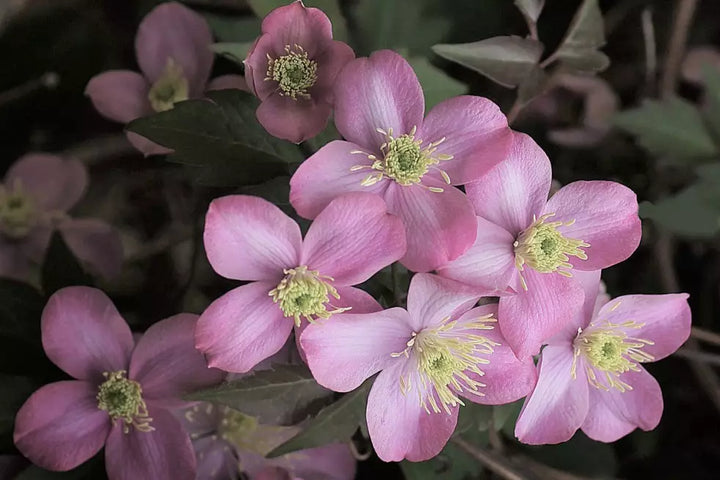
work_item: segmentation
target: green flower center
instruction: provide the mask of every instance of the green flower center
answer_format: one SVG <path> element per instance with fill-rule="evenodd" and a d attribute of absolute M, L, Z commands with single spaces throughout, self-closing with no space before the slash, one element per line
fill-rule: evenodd
<path fill-rule="evenodd" d="M 100 386 L 96 397 L 99 409 L 107 412 L 113 422 L 119 419 L 123 421 L 124 432 L 128 433 L 131 426 L 142 432 L 149 432 L 155 430 L 150 424 L 152 420 L 148 415 L 147 407 L 142 397 L 142 388 L 138 382 L 127 379 L 125 370 L 111 372 L 102 373 L 106 379 Z"/>
<path fill-rule="evenodd" d="M 153 84 L 149 92 L 148 97 L 152 108 L 157 112 L 162 112 L 170 110 L 174 107 L 174 104 L 189 99 L 189 86 L 188 81 L 183 74 L 182 67 L 176 64 L 172 57 L 168 61 L 164 74 Z"/>
<path fill-rule="evenodd" d="M 5 186 L 0 186 L 0 233 L 11 239 L 20 239 L 26 237 L 32 228 L 37 224 L 38 218 L 38 214 L 33 199 L 23 192 L 21 183 L 17 182 L 14 186 L 14 190 L 8 190 Z"/>
<path fill-rule="evenodd" d="M 301 46 L 296 44 L 292 48 L 289 44 L 285 46 L 286 55 L 281 56 L 275 60 L 268 55 L 268 67 L 265 80 L 277 82 L 281 95 L 289 97 L 296 101 L 298 96 L 304 98 L 310 98 L 309 89 L 314 86 L 317 81 L 317 64 L 314 60 L 310 60 L 307 53 Z"/>

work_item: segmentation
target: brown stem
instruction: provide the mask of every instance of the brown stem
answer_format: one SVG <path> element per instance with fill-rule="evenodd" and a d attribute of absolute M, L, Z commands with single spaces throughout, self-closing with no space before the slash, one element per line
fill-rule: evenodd
<path fill-rule="evenodd" d="M 698 2 L 698 0 L 678 0 L 676 6 L 671 36 L 669 42 L 660 89 L 660 97 L 665 98 L 674 95 L 677 85 L 679 73 L 686 46 L 689 29 L 691 25 Z"/>
<path fill-rule="evenodd" d="M 528 478 L 517 471 L 514 468 L 509 462 L 501 457 L 486 451 L 473 445 L 459 437 L 451 439 L 455 444 L 481 463 L 484 467 L 506 480 L 529 480 Z"/>
<path fill-rule="evenodd" d="M 689 348 L 685 347 L 678 350 L 674 355 L 705 364 L 710 365 L 716 366 L 720 366 L 720 355 L 696 350 Z"/>
<path fill-rule="evenodd" d="M 691 336 L 700 341 L 720 346 L 720 334 L 705 330 L 698 327 L 692 327 Z"/>

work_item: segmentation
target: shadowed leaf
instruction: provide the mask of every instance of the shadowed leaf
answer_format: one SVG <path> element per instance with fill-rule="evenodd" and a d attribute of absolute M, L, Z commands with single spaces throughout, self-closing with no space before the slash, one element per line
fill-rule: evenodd
<path fill-rule="evenodd" d="M 605 44 L 604 26 L 603 19 L 597 0 L 584 0 L 575 15 L 564 38 L 558 48 L 556 55 L 563 64 L 571 69 L 590 72 L 597 72 L 606 69 L 610 64 L 608 56 L 597 50 Z"/>

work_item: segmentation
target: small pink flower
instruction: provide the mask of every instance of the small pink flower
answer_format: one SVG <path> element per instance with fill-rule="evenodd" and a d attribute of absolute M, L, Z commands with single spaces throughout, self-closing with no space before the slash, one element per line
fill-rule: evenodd
<path fill-rule="evenodd" d="M 205 247 L 208 259 L 216 272 L 227 278 L 253 282 L 232 290 L 212 303 L 200 317 L 196 333 L 196 347 L 208 356 L 209 365 L 233 372 L 246 372 L 281 348 L 295 325 L 299 329 L 304 328 L 303 318 L 311 322 L 351 308 L 354 313 L 376 311 L 381 308 L 369 294 L 351 286 L 365 281 L 379 270 L 400 258 L 405 252 L 405 237 L 400 219 L 388 214 L 383 200 L 372 194 L 352 193 L 341 197 L 330 203 L 312 224 L 303 241 L 299 226 L 276 206 L 260 198 L 241 195 L 223 197 L 212 201 L 207 215 L 204 236 Z"/>
<path fill-rule="evenodd" d="M 532 389 L 536 379 L 532 358 L 518 361 L 495 326 L 497 305 L 489 305 L 473 308 L 479 297 L 477 290 L 431 274 L 416 274 L 410 284 L 407 310 L 396 308 L 368 314 L 341 314 L 326 324 L 308 326 L 300 340 L 313 375 L 320 384 L 335 391 L 346 392 L 356 388 L 366 379 L 380 371 L 370 391 L 367 408 L 367 424 L 372 443 L 379 457 L 385 461 L 422 461 L 437 455 L 455 430 L 461 396 L 471 401 L 484 404 L 503 404 L 522 398 Z"/>
<path fill-rule="evenodd" d="M 189 436 L 168 409 L 186 405 L 180 399 L 183 394 L 219 382 L 223 373 L 207 367 L 203 358 L 193 347 L 193 334 L 197 316 L 188 314 L 177 315 L 152 325 L 136 344 L 128 326 L 108 297 L 99 290 L 86 287 L 69 287 L 60 290 L 51 297 L 43 312 L 41 323 L 43 347 L 49 359 L 76 380 L 56 382 L 42 387 L 31 396 L 17 413 L 14 436 L 16 447 L 30 460 L 43 468 L 58 471 L 70 470 L 92 457 L 104 446 L 106 467 L 110 480 L 161 479 L 195 479 L 195 461 Z"/>
<path fill-rule="evenodd" d="M 105 222 L 93 219 L 71 219 L 67 213 L 83 196 L 87 187 L 88 178 L 86 168 L 76 160 L 65 160 L 58 156 L 38 153 L 31 153 L 22 157 L 9 168 L 0 187 L 0 275 L 23 280 L 30 276 L 32 268 L 41 264 L 49 244 L 52 233 L 56 230 L 60 232 L 68 246 L 79 260 L 94 273 L 110 278 L 120 273 L 123 258 L 122 247 L 118 232 Z"/>
<path fill-rule="evenodd" d="M 662 393 L 656 380 L 642 367 L 642 363 L 660 360 L 675 352 L 689 337 L 691 325 L 691 313 L 687 302 L 688 294 L 646 295 L 629 295 L 610 300 L 599 291 L 600 272 L 581 272 L 578 279 L 586 292 L 584 305 L 572 322 L 553 338 L 543 350 L 538 366 L 539 378 L 534 390 L 527 398 L 516 425 L 515 433 L 521 442 L 532 444 L 560 443 L 569 440 L 579 428 L 592 439 L 605 442 L 614 442 L 639 427 L 646 431 L 654 429 L 659 423 L 663 408 Z"/>
<path fill-rule="evenodd" d="M 170 110 L 175 103 L 192 98 L 202 97 L 205 91 L 226 88 L 247 89 L 241 76 L 234 75 L 219 77 L 207 84 L 215 57 L 210 48 L 213 41 L 210 29 L 203 17 L 177 2 L 160 4 L 141 21 L 135 41 L 136 56 L 142 73 L 126 70 L 112 70 L 92 77 L 85 90 L 99 113 L 108 119 L 123 123 L 157 112 Z M 127 132 L 128 140 L 145 155 L 165 154 L 171 151 L 132 132 Z"/>
<path fill-rule="evenodd" d="M 502 295 L 499 305 L 500 329 L 510 345 L 519 357 L 537 354 L 543 341 L 549 338 L 570 321 L 584 300 L 582 290 L 571 277 L 574 270 L 592 271 L 608 267 L 627 259 L 639 245 L 641 230 L 636 194 L 619 183 L 604 181 L 578 181 L 563 187 L 548 200 L 551 183 L 551 167 L 547 156 L 531 138 L 516 132 L 509 157 L 477 182 L 467 185 L 466 190 L 478 216 L 477 238 L 474 245 L 463 255 L 438 270 L 438 274 Z"/>
<path fill-rule="evenodd" d="M 461 191 L 449 185 L 460 185 L 474 180 L 505 158 L 512 138 L 506 119 L 497 106 L 485 98 L 469 96 L 454 97 L 434 107 L 424 120 L 424 98 L 420 84 L 410 65 L 399 55 L 388 49 L 350 62 L 338 76 L 335 87 L 335 124 L 346 141 L 333 141 L 322 148 L 299 167 L 291 180 L 291 203 L 301 216 L 312 219 L 337 195 L 350 191 L 366 191 L 382 196 L 388 205 L 388 210 L 402 219 L 407 230 L 408 252 L 401 262 L 411 270 L 425 273 L 456 258 L 467 250 L 475 239 L 476 223 L 471 204 Z"/>
<path fill-rule="evenodd" d="M 352 49 L 344 43 L 332 39 L 332 25 L 327 16 L 319 9 L 306 7 L 298 0 L 289 5 L 275 9 L 266 16 L 262 24 L 262 33 L 251 49 L 245 62 L 247 86 L 262 102 L 256 113 L 258 120 L 268 132 L 277 137 L 298 143 L 316 135 L 323 130 L 331 113 L 333 102 L 333 84 L 338 73 L 354 56 Z"/>

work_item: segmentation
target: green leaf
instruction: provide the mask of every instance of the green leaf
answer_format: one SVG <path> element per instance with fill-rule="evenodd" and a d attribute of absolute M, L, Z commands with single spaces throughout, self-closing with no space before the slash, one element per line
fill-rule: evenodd
<path fill-rule="evenodd" d="M 459 410 L 458 420 L 454 435 L 460 435 L 467 432 L 482 431 L 487 431 L 489 427 L 490 423 L 493 418 L 494 406 L 482 405 L 467 401 L 466 405 Z"/>
<path fill-rule="evenodd" d="M 35 389 L 36 386 L 28 377 L 7 375 L 0 373 L 0 450 L 7 450 L 11 448 L 13 443 L 12 434 L 16 412 Z"/>
<path fill-rule="evenodd" d="M 92 278 L 86 273 L 81 265 L 72 252 L 67 246 L 60 233 L 55 232 L 51 239 L 42 268 L 41 278 L 42 288 L 46 296 L 49 296 L 58 290 L 67 286 L 88 285 L 93 285 Z"/>
<path fill-rule="evenodd" d="M 714 157 L 719 153 L 717 147 L 708 133 L 700 113 L 695 106 L 684 100 L 677 98 L 673 98 L 663 101 L 647 100 L 640 107 L 622 112 L 616 115 L 614 121 L 615 125 L 637 137 L 638 143 L 652 154 L 686 162 L 702 160 Z"/>
<path fill-rule="evenodd" d="M 529 20 L 533 23 L 536 23 L 542 11 L 544 6 L 545 0 L 514 0 L 515 6 L 520 10 L 524 17 Z"/>
<path fill-rule="evenodd" d="M 606 69 L 610 63 L 608 57 L 598 50 L 605 42 L 603 17 L 598 4 L 598 0 L 584 0 L 575 15 L 564 38 L 555 54 L 564 65 L 572 69 L 587 72 L 597 72 Z"/>
<path fill-rule="evenodd" d="M 447 75 L 445 72 L 431 64 L 427 58 L 423 57 L 414 57 L 409 59 L 409 63 L 413 68 L 418 78 L 423 89 L 425 100 L 425 107 L 427 111 L 440 102 L 449 98 L 466 93 L 468 88 L 465 84 Z"/>
<path fill-rule="evenodd" d="M 591 440 L 581 432 L 577 432 L 568 442 L 557 445 L 547 445 L 540 448 L 532 448 L 528 449 L 530 456 L 540 462 L 560 470 L 594 478 L 613 478 L 617 470 L 617 460 L 612 445 Z"/>
<path fill-rule="evenodd" d="M 254 42 L 220 42 L 212 45 L 211 48 L 214 52 L 227 58 L 241 65 L 247 55 L 247 54 L 253 43 Z"/>
<path fill-rule="evenodd" d="M 465 66 L 482 74 L 499 84 L 510 88 L 519 85 L 536 66 L 544 49 L 541 43 L 532 39 L 515 36 L 499 36 L 476 42 L 463 44 L 440 44 L 432 47 L 433 51 L 442 57 Z"/>
<path fill-rule="evenodd" d="M 211 29 L 217 39 L 222 42 L 234 43 L 253 42 L 261 33 L 261 24 L 260 20 L 254 17 L 241 17 L 241 18 L 205 13 L 203 14 Z"/>
<path fill-rule="evenodd" d="M 186 400 L 212 402 L 230 407 L 247 415 L 255 417 L 262 423 L 277 425 L 291 425 L 307 418 L 308 414 L 318 410 L 333 393 L 317 384 L 308 368 L 303 365 L 277 365 L 269 370 L 261 370 L 235 381 L 225 383 L 217 387 L 192 393 L 186 396 Z"/>
<path fill-rule="evenodd" d="M 496 431 L 501 431 L 511 438 L 514 438 L 514 434 L 515 424 L 520 413 L 525 400 L 523 399 L 508 404 L 493 406 L 493 425 Z"/>
<path fill-rule="evenodd" d="M 703 76 L 705 84 L 705 95 L 707 105 L 703 112 L 707 123 L 714 136 L 715 139 L 720 138 L 720 71 L 715 67 L 707 64 L 703 69 Z"/>
<path fill-rule="evenodd" d="M 686 237 L 697 238 L 711 238 L 720 230 L 720 204 L 709 205 L 703 195 L 703 189 L 696 184 L 691 186 L 672 196 L 663 199 L 653 204 L 644 201 L 640 206 L 640 217 L 646 219 L 651 219 L 657 224 L 675 234 Z"/>
<path fill-rule="evenodd" d="M 329 18 L 332 24 L 333 34 L 334 39 L 342 41 L 347 41 L 348 36 L 347 23 L 342 13 L 338 0 L 304 0 L 303 4 L 307 7 L 313 7 L 318 8 L 324 12 Z M 264 18 L 269 13 L 276 8 L 288 5 L 288 0 L 247 0 L 253 12 L 260 18 Z"/>
<path fill-rule="evenodd" d="M 435 480 L 439 478 L 446 480 L 461 480 L 476 477 L 480 470 L 479 463 L 463 450 L 449 442 L 442 451 L 435 457 L 430 460 L 423 462 L 417 462 L 401 461 L 400 466 L 406 480 Z"/>
<path fill-rule="evenodd" d="M 294 451 L 321 446 L 332 443 L 348 441 L 364 420 L 368 396 L 374 377 L 365 381 L 358 389 L 346 394 L 338 401 L 324 408 L 313 418 L 303 425 L 303 429 L 295 436 L 271 451 L 267 456 L 271 458 L 283 455 Z"/>

